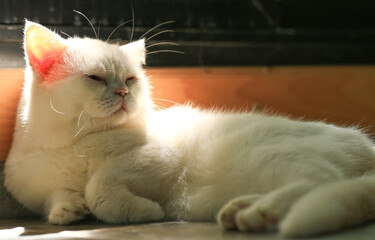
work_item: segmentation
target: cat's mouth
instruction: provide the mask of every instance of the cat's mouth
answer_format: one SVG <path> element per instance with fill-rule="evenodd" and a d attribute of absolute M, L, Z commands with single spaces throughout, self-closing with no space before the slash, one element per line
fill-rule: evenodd
<path fill-rule="evenodd" d="M 128 112 L 128 110 L 125 104 L 123 102 L 119 107 L 119 108 L 114 111 L 111 115 L 114 116 L 126 113 Z"/>
<path fill-rule="evenodd" d="M 124 119 L 124 117 L 128 114 L 128 110 L 127 106 L 123 103 L 122 103 L 110 113 L 108 115 L 100 117 L 93 117 L 91 118 L 99 121 L 108 120 L 115 120 L 115 121 L 120 119 Z"/>

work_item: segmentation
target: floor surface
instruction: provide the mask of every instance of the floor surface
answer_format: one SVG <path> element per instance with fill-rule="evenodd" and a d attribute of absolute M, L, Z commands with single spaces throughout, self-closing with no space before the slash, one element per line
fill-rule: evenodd
<path fill-rule="evenodd" d="M 216 239 L 227 240 L 277 240 L 284 239 L 275 233 L 251 234 L 223 231 L 215 223 L 197 223 L 175 222 L 154 223 L 148 224 L 122 226 L 110 225 L 91 220 L 68 226 L 59 226 L 51 225 L 40 220 L 0 220 L 0 239 L 37 239 L 60 240 L 80 240 L 93 239 L 102 240 L 106 239 L 113 240 L 131 239 L 148 240 L 158 239 L 169 240 L 181 240 L 185 239 L 198 240 L 212 240 Z M 307 238 L 310 240 L 365 240 L 375 238 L 375 224 L 373 223 L 361 227 L 355 228 L 338 233 L 319 237 Z"/>

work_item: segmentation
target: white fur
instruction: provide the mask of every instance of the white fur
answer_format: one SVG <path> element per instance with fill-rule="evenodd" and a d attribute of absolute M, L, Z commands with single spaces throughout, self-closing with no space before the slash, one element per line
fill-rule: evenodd
<path fill-rule="evenodd" d="M 46 216 L 52 224 L 66 224 L 83 218 L 89 211 L 102 220 L 113 223 L 128 223 L 154 221 L 165 219 L 201 221 L 213 221 L 217 218 L 223 228 L 236 228 L 242 231 L 262 231 L 279 229 L 285 236 L 304 236 L 322 233 L 361 223 L 374 218 L 375 204 L 375 180 L 373 176 L 375 155 L 372 143 L 367 136 L 353 128 L 342 128 L 324 123 L 295 121 L 283 117 L 252 113 L 242 113 L 200 110 L 189 106 L 174 107 L 160 112 L 152 111 L 148 82 L 141 68 L 145 55 L 144 41 L 140 41 L 122 46 L 108 44 L 98 40 L 74 38 L 61 40 L 67 47 L 67 53 L 64 57 L 64 65 L 69 71 L 68 76 L 51 83 L 44 83 L 38 73 L 28 64 L 26 70 L 26 83 L 19 106 L 17 124 L 12 147 L 6 165 L 6 186 L 15 197 L 28 208 Z M 129 93 L 125 98 L 126 112 L 114 114 L 121 98 L 112 91 L 122 84 L 128 85 Z M 105 75 L 107 85 L 91 80 L 87 75 Z M 138 79 L 130 83 L 123 81 L 131 75 Z M 27 27 L 35 23 L 27 23 Z"/>

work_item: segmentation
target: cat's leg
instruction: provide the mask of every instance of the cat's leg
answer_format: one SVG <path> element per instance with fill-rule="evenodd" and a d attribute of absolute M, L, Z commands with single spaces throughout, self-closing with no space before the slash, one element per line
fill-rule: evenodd
<path fill-rule="evenodd" d="M 99 171 L 91 178 L 86 188 L 86 200 L 89 208 L 96 217 L 101 220 L 110 223 L 132 223 L 147 222 L 161 220 L 164 216 L 164 212 L 158 203 L 146 198 L 138 196 L 129 191 L 125 183 L 121 183 L 111 178 L 117 174 L 106 174 L 107 171 Z"/>
<path fill-rule="evenodd" d="M 370 177 L 364 177 L 340 181 L 321 186 L 315 189 L 304 196 L 292 207 L 280 225 L 280 231 L 282 235 L 290 237 L 302 237 L 315 235 L 334 231 L 351 226 L 357 225 L 371 220 L 375 219 L 375 176 Z"/>
<path fill-rule="evenodd" d="M 305 194 L 313 188 L 314 184 L 307 182 L 300 182 L 287 185 L 268 194 L 256 201 L 248 205 L 251 206 L 236 211 L 235 216 L 231 225 L 235 225 L 238 230 L 248 232 L 265 231 L 276 230 L 277 225 L 289 210 L 293 203 L 295 203 L 301 196 Z M 237 200 L 240 204 L 244 199 L 239 198 L 232 201 L 233 205 Z M 248 198 L 249 202 L 254 199 Z M 225 228 L 227 227 L 221 225 Z"/>
<path fill-rule="evenodd" d="M 45 204 L 45 210 L 48 217 L 48 222 L 53 224 L 64 225 L 76 221 L 83 219 L 89 212 L 88 208 L 86 207 L 85 200 L 82 194 L 71 190 L 61 189 L 63 190 L 57 190 L 52 193 L 48 198 Z"/>

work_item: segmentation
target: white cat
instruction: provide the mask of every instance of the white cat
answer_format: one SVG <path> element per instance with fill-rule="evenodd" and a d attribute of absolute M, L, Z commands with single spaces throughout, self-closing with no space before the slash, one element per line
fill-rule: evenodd
<path fill-rule="evenodd" d="M 189 106 L 175 107 L 162 111 L 153 111 L 148 82 L 141 65 L 145 62 L 145 42 L 141 40 L 121 46 L 90 38 L 73 38 L 65 39 L 36 23 L 27 22 L 25 27 L 26 81 L 19 107 L 14 139 L 6 164 L 6 188 L 26 207 L 48 217 L 48 222 L 56 224 L 66 224 L 82 219 L 90 212 L 99 219 L 111 223 L 132 223 L 165 220 L 211 221 L 217 220 L 223 228 L 251 232 L 279 230 L 284 236 L 308 236 L 336 230 L 365 222 L 375 217 L 375 157 L 374 146 L 367 136 L 355 129 L 338 127 L 319 122 L 300 122 L 281 117 L 252 113 L 242 113 L 198 110 Z"/>

